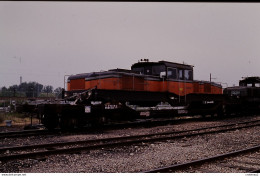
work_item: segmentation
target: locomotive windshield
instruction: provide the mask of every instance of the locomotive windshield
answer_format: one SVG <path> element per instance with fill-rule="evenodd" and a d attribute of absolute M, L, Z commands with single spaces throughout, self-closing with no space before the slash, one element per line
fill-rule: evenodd
<path fill-rule="evenodd" d="M 150 75 L 159 76 L 161 72 L 164 72 L 165 70 L 165 66 L 163 65 L 145 65 L 147 66 L 133 67 L 132 70 L 141 74 Z"/>
<path fill-rule="evenodd" d="M 167 71 L 168 78 L 171 79 L 187 80 L 193 80 L 192 70 L 186 70 L 174 68 L 168 68 Z"/>

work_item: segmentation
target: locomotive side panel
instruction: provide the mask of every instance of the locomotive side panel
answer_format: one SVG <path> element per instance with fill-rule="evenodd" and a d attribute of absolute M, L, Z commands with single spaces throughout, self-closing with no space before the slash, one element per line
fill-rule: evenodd
<path fill-rule="evenodd" d="M 193 93 L 202 94 L 222 94 L 222 87 L 219 85 L 213 85 L 216 83 L 212 83 L 203 81 L 195 81 L 193 84 Z"/>
<path fill-rule="evenodd" d="M 141 77 L 131 76 L 125 75 L 121 75 L 117 77 L 103 78 L 102 79 L 98 78 L 90 80 L 86 80 L 85 83 L 85 89 L 87 90 L 92 88 L 95 87 L 98 89 L 107 90 L 118 90 L 137 91 L 144 91 L 144 79 Z"/>
<path fill-rule="evenodd" d="M 134 83 L 133 81 L 134 87 L 133 85 L 134 89 L 134 90 L 139 91 L 144 91 L 144 87 L 145 83 L 144 84 L 145 81 L 143 77 L 134 77 Z"/>
<path fill-rule="evenodd" d="M 152 92 L 162 92 L 166 91 L 167 84 L 166 83 L 166 82 L 159 81 L 149 80 L 145 80 L 145 91 Z"/>
<path fill-rule="evenodd" d="M 96 84 L 98 89 L 116 90 L 120 90 L 122 86 L 121 86 L 119 78 L 103 78 L 105 79 L 94 80 L 96 81 L 91 84 L 94 85 Z M 93 85 L 92 89 L 94 87 Z"/>
<path fill-rule="evenodd" d="M 168 92 L 173 93 L 177 95 L 183 96 L 188 94 L 193 93 L 193 83 L 182 82 L 174 81 L 168 81 Z"/>
<path fill-rule="evenodd" d="M 86 80 L 85 83 L 85 89 L 87 90 L 92 88 L 98 85 L 98 80 Z"/>
<path fill-rule="evenodd" d="M 120 81 L 122 85 L 121 87 L 123 87 L 120 89 L 125 90 L 140 91 L 144 91 L 144 78 L 139 76 L 129 75 L 124 75 L 121 77 L 121 81 Z"/>
<path fill-rule="evenodd" d="M 84 90 L 85 88 L 85 81 L 83 77 L 82 79 L 78 79 L 70 80 L 70 90 Z"/>
<path fill-rule="evenodd" d="M 218 86 L 211 85 L 211 93 L 214 94 L 223 94 L 223 92 L 221 91 L 223 91 L 221 87 L 216 87 Z"/>
<path fill-rule="evenodd" d="M 137 91 L 160 92 L 167 92 L 182 96 L 193 93 L 206 94 L 222 94 L 222 88 L 211 84 L 212 83 L 196 82 L 188 81 L 190 82 L 180 81 L 176 81 L 157 79 L 151 79 L 140 76 L 121 75 L 117 77 L 103 78 L 101 79 L 97 78 L 89 80 L 84 81 L 84 79 L 80 79 L 70 80 L 67 85 L 69 90 L 86 90 L 91 89 L 95 87 L 98 89 L 109 90 L 118 90 Z"/>
<path fill-rule="evenodd" d="M 199 92 L 197 93 L 204 93 L 205 92 L 205 88 L 204 83 L 199 83 Z"/>

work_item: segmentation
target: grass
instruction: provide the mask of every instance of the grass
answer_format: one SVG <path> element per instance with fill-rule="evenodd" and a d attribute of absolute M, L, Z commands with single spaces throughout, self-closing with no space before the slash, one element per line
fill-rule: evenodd
<path fill-rule="evenodd" d="M 0 126 L 6 126 L 5 120 L 12 120 L 12 125 L 27 125 L 31 123 L 31 119 L 30 115 L 23 114 L 19 113 L 7 113 L 1 112 L 0 115 Z M 33 124 L 37 124 L 39 123 L 39 119 L 38 119 L 34 117 L 33 116 L 32 122 Z"/>

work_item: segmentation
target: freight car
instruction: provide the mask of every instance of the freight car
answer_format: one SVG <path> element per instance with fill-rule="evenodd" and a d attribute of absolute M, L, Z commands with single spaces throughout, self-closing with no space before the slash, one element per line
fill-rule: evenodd
<path fill-rule="evenodd" d="M 163 61 L 155 62 L 150 62 L 146 59 L 132 65 L 131 70 L 121 69 L 114 69 L 106 71 L 78 74 L 68 77 L 67 84 L 67 90 L 64 94 L 64 100 L 59 103 L 42 104 L 38 106 L 39 114 L 42 122 L 47 128 L 51 129 L 58 126 L 65 129 L 69 128 L 80 127 L 87 125 L 93 125 L 115 121 L 133 120 L 139 118 L 155 117 L 159 115 L 169 116 L 190 115 L 223 115 L 226 109 L 230 110 L 234 107 L 232 103 L 227 103 L 229 95 L 223 95 L 222 89 L 221 85 L 210 81 L 199 81 L 193 79 L 193 66 L 191 65 Z"/>

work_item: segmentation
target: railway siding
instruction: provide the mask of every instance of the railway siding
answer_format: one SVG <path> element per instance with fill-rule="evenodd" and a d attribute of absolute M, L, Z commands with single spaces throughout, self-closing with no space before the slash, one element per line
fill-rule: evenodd
<path fill-rule="evenodd" d="M 15 161 L 4 162 L 4 168 L 10 168 L 14 170 L 19 170 L 19 172 L 141 172 L 169 165 L 178 164 L 206 157 L 208 157 L 247 147 L 253 146 L 260 143 L 259 134 L 259 126 L 246 128 L 223 133 L 201 135 L 188 138 L 182 138 L 173 140 L 169 139 L 164 141 L 156 141 L 151 143 L 143 142 L 129 146 L 115 147 L 109 148 L 103 147 L 99 149 L 88 151 L 77 151 L 70 154 L 62 154 L 46 157 L 34 158 L 32 163 L 32 159 L 16 160 L 16 163 L 19 163 L 19 167 L 14 163 Z M 71 165 L 71 170 L 64 169 L 68 163 Z M 32 170 L 22 166 L 28 164 Z M 47 168 L 47 170 L 43 171 L 43 168 Z M 241 145 L 237 145 L 239 141 Z"/>

